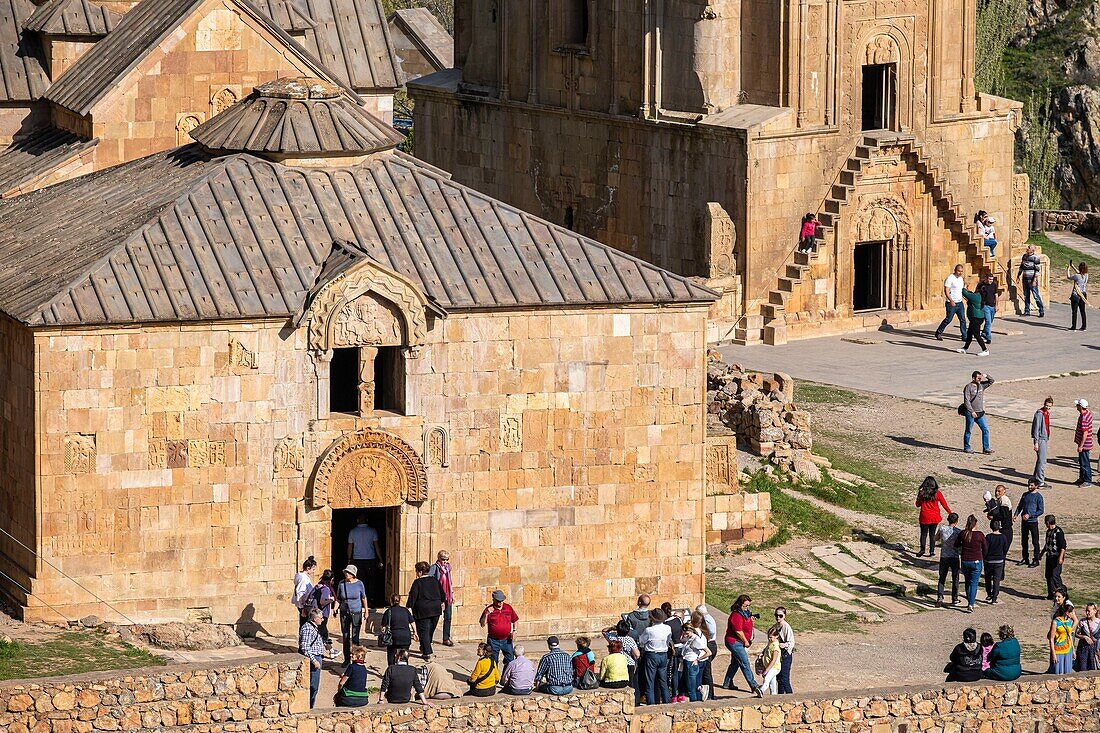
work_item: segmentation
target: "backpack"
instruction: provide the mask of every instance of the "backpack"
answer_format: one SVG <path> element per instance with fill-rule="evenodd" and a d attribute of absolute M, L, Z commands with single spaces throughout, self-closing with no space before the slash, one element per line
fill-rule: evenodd
<path fill-rule="evenodd" d="M 308 615 L 313 609 L 322 609 L 321 602 L 324 586 L 318 583 L 302 601 L 301 611 L 303 615 Z"/>
<path fill-rule="evenodd" d="M 649 620 L 648 613 L 640 616 L 637 611 L 622 614 L 621 618 L 630 625 L 630 636 L 637 642 L 641 634 L 649 625 Z"/>
<path fill-rule="evenodd" d="M 583 653 L 573 658 L 574 676 L 575 680 L 574 687 L 581 690 L 593 690 L 599 688 L 599 681 L 594 670 L 595 664 L 589 661 L 587 653 Z"/>

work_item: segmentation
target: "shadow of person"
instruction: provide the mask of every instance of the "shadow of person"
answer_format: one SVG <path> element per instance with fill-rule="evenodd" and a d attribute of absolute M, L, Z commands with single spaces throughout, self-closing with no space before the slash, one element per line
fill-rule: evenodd
<path fill-rule="evenodd" d="M 260 623 L 255 620 L 255 614 L 256 610 L 253 603 L 248 603 L 242 611 L 239 617 L 234 624 L 234 629 L 238 636 L 244 639 L 256 638 L 261 633 L 267 636 L 272 636 Z"/>

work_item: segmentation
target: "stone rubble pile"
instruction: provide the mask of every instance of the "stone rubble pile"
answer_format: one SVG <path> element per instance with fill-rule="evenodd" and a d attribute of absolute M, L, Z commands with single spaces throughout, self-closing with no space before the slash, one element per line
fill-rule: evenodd
<path fill-rule="evenodd" d="M 794 381 L 789 375 L 779 372 L 769 374 L 745 371 L 740 364 L 727 364 L 717 351 L 708 351 L 707 374 L 707 402 L 710 421 L 717 421 L 731 430 L 754 454 L 767 458 L 776 466 L 812 480 L 820 478 L 819 460 L 812 455 L 811 417 L 808 412 L 797 409 L 793 402 Z"/>

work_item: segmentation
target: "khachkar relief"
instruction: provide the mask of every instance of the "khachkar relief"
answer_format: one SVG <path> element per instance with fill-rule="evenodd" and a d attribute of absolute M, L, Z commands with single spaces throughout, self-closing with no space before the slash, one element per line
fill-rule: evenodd
<path fill-rule="evenodd" d="M 65 472 L 71 474 L 81 474 L 94 473 L 96 469 L 96 462 L 97 454 L 94 434 L 73 434 L 66 437 L 64 441 L 64 452 Z"/>
<path fill-rule="evenodd" d="M 442 467 L 448 467 L 448 448 L 449 438 L 446 428 L 439 426 L 431 426 L 426 429 L 424 435 L 424 455 L 426 465 Z"/>
<path fill-rule="evenodd" d="M 1011 245 L 1015 247 L 1021 246 L 1028 240 L 1030 208 L 1029 210 L 1030 182 L 1027 173 L 1013 174 L 1012 184 L 1013 200 L 1013 211 L 1012 220 L 1013 224 Z"/>
<path fill-rule="evenodd" d="M 707 206 L 705 235 L 708 249 L 708 276 L 712 279 L 733 277 L 737 271 L 735 250 L 737 238 L 735 226 L 727 211 L 717 202 L 708 202 Z"/>
<path fill-rule="evenodd" d="M 372 346 L 389 345 L 420 346 L 426 343 L 428 300 L 411 281 L 368 260 L 363 260 L 325 285 L 311 302 L 308 313 L 310 348 L 317 352 L 326 352 L 337 346 Z"/>
<path fill-rule="evenodd" d="M 301 476 L 305 465 L 305 456 L 303 440 L 302 436 L 287 436 L 277 443 L 273 455 L 273 461 L 274 473 L 276 477 Z"/>
<path fill-rule="evenodd" d="M 236 374 L 240 374 L 257 368 L 257 358 L 255 352 L 251 351 L 239 340 L 231 336 L 229 340 L 229 366 L 231 371 Z"/>
<path fill-rule="evenodd" d="M 370 429 L 345 435 L 328 448 L 322 457 L 313 480 L 311 505 L 315 508 L 328 506 L 334 509 L 396 506 L 404 502 L 418 503 L 427 499 L 427 486 L 424 464 L 413 448 L 396 436 Z"/>

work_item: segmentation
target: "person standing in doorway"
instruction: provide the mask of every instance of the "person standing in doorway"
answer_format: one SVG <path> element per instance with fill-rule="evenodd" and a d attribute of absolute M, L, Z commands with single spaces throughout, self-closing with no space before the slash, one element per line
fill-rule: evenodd
<path fill-rule="evenodd" d="M 1039 273 L 1041 265 L 1041 260 L 1035 249 L 1034 245 L 1028 245 L 1025 254 L 1022 256 L 1016 277 L 1024 292 L 1024 305 L 1023 316 L 1031 316 L 1031 299 L 1034 298 L 1038 309 L 1038 317 L 1043 318 L 1045 314 L 1045 308 L 1039 292 Z"/>
<path fill-rule="evenodd" d="M 982 575 L 982 565 L 986 547 L 985 534 L 977 530 L 978 520 L 976 516 L 972 514 L 967 517 L 965 530 L 959 534 L 956 540 L 956 547 L 960 554 L 962 570 L 965 577 L 968 604 L 967 613 L 973 613 L 979 582 Z"/>
<path fill-rule="evenodd" d="M 1013 516 L 1021 518 L 1022 565 L 1033 567 L 1038 567 L 1040 557 L 1038 523 L 1045 510 L 1045 501 L 1039 490 L 1039 484 L 1037 480 L 1029 479 L 1027 490 L 1021 497 Z M 1029 540 L 1034 551 L 1029 555 Z M 1029 560 L 1032 555 L 1035 561 Z"/>
<path fill-rule="evenodd" d="M 959 519 L 959 514 L 952 512 L 947 516 L 947 525 L 940 527 L 938 532 L 941 546 L 941 552 L 938 570 L 938 582 L 936 608 L 942 607 L 944 598 L 946 578 L 951 574 L 951 593 L 953 606 L 958 604 L 958 585 L 960 569 L 959 553 L 955 545 L 956 540 L 961 531 L 957 526 Z"/>
<path fill-rule="evenodd" d="M 965 340 L 967 331 L 965 303 L 963 299 L 963 291 L 965 283 L 963 279 L 963 266 L 960 264 L 955 266 L 954 271 L 944 280 L 945 312 L 945 317 L 936 329 L 935 336 L 937 340 L 942 340 L 942 334 L 953 318 L 957 318 L 960 326 L 960 338 Z"/>
<path fill-rule="evenodd" d="M 982 296 L 976 292 L 964 289 L 963 297 L 967 305 L 966 309 L 968 322 L 964 345 L 955 351 L 965 354 L 973 340 L 977 340 L 980 350 L 977 356 L 989 356 L 987 345 L 982 335 L 985 319 L 985 313 L 982 303 Z"/>
<path fill-rule="evenodd" d="M 437 553 L 437 559 L 430 569 L 428 574 L 438 580 L 443 590 L 444 601 L 443 620 L 443 638 L 442 642 L 444 646 L 455 646 L 451 636 L 451 628 L 454 600 L 453 575 L 449 551 L 442 550 Z"/>
<path fill-rule="evenodd" d="M 307 614 L 306 622 L 299 627 L 298 652 L 309 659 L 310 669 L 310 708 L 314 707 L 316 698 L 320 683 L 320 673 L 323 665 L 324 645 L 319 629 L 323 616 L 320 609 L 314 609 Z"/>
<path fill-rule="evenodd" d="M 414 619 L 422 657 L 425 661 L 430 661 L 433 654 L 432 642 L 441 615 L 444 609 L 444 591 L 438 580 L 428 574 L 430 567 L 427 562 L 421 561 L 414 566 L 417 576 L 410 588 L 407 605 Z"/>
<path fill-rule="evenodd" d="M 976 423 L 982 433 L 983 453 L 988 454 L 994 453 L 990 447 L 989 430 L 985 417 L 984 402 L 984 393 L 994 382 L 993 378 L 986 376 L 980 371 L 973 371 L 971 382 L 964 387 L 962 409 L 965 415 L 966 421 L 963 444 L 964 452 L 969 453 L 973 452 L 971 445 L 971 436 L 973 427 Z"/>
<path fill-rule="evenodd" d="M 1036 460 L 1033 472 L 1033 477 L 1040 488 L 1046 487 L 1045 470 L 1050 432 L 1050 410 L 1054 404 L 1053 396 L 1047 396 L 1041 408 L 1034 413 L 1031 432 L 1033 443 L 1033 448 L 1036 454 Z"/>
<path fill-rule="evenodd" d="M 1075 431 L 1075 441 L 1079 465 L 1079 477 L 1075 483 L 1083 488 L 1092 487 L 1092 471 L 1090 453 L 1093 447 L 1093 417 L 1086 399 L 1077 399 L 1075 405 L 1079 414 Z"/>
<path fill-rule="evenodd" d="M 927 539 L 928 557 L 934 557 L 936 552 L 936 539 L 938 527 L 942 519 L 940 506 L 949 513 L 952 511 L 941 491 L 936 480 L 933 476 L 926 476 L 919 488 L 914 506 L 919 507 L 920 543 L 920 550 L 917 556 L 924 557 Z"/>
<path fill-rule="evenodd" d="M 356 519 L 356 525 L 350 532 L 348 538 L 347 554 L 350 563 L 356 565 L 359 570 L 361 580 L 366 590 L 368 608 L 372 611 L 376 607 L 384 606 L 382 582 L 383 556 L 377 531 L 369 525 L 366 514 L 359 514 Z"/>
<path fill-rule="evenodd" d="M 511 606 L 505 602 L 505 593 L 498 589 L 492 592 L 492 602 L 486 606 L 481 615 L 479 622 L 480 626 L 487 629 L 487 643 L 490 647 L 492 652 L 491 658 L 495 666 L 499 655 L 502 651 L 505 668 L 511 662 L 514 657 L 513 639 L 519 617 Z"/>
<path fill-rule="evenodd" d="M 362 626 L 363 612 L 366 602 L 366 593 L 364 584 L 358 580 L 358 568 L 350 563 L 343 572 L 343 578 L 336 586 L 336 597 L 340 620 L 344 667 L 351 663 L 350 652 L 352 645 L 360 645 L 360 634 Z"/>
<path fill-rule="evenodd" d="M 983 337 L 987 344 L 992 343 L 992 327 L 998 306 L 998 287 L 993 273 L 988 271 L 982 281 L 978 286 L 977 291 L 981 298 L 984 313 L 983 328 Z"/>
<path fill-rule="evenodd" d="M 1070 298 L 1071 312 L 1071 331 L 1077 328 L 1078 313 L 1080 314 L 1081 324 L 1081 330 L 1085 332 L 1087 324 L 1085 309 L 1088 303 L 1087 286 L 1089 277 L 1087 264 L 1081 261 L 1075 270 L 1071 262 L 1067 270 L 1067 280 L 1071 281 L 1072 285 Z"/>
<path fill-rule="evenodd" d="M 742 593 L 733 603 L 730 610 L 725 638 L 725 644 L 732 656 L 723 687 L 728 690 L 734 689 L 733 684 L 734 674 L 740 669 L 750 688 L 757 697 L 762 697 L 762 691 L 756 681 L 749 659 L 747 649 L 751 646 L 753 634 L 753 616 L 750 609 L 751 597 Z"/>
<path fill-rule="evenodd" d="M 795 648 L 795 638 L 793 630 L 787 618 L 787 611 L 785 607 L 778 607 L 775 611 L 775 624 L 773 628 L 777 631 L 781 657 L 781 667 L 777 679 L 778 694 L 793 694 L 790 680 L 790 676 L 793 659 L 793 652 Z"/>
<path fill-rule="evenodd" d="M 1064 532 L 1057 524 L 1056 517 L 1052 514 L 1045 516 L 1046 537 L 1042 554 L 1046 556 L 1045 576 L 1047 585 L 1047 600 L 1054 600 L 1055 592 L 1063 587 L 1061 574 L 1065 559 L 1067 544 Z"/>

